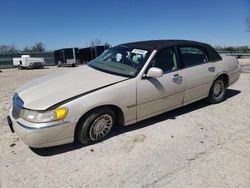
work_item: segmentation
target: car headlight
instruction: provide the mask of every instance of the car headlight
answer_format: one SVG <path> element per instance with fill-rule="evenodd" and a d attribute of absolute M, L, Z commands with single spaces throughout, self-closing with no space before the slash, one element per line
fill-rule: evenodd
<path fill-rule="evenodd" d="M 27 121 L 34 123 L 43 123 L 56 121 L 64 119 L 67 115 L 68 110 L 66 109 L 68 108 L 58 108 L 58 109 L 46 111 L 37 111 L 26 109 L 22 109 L 20 114 L 21 118 Z"/>

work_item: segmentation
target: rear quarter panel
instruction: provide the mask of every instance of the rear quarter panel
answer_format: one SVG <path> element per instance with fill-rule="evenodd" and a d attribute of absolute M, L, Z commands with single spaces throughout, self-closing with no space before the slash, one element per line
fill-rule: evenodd
<path fill-rule="evenodd" d="M 238 60 L 234 57 L 228 56 L 224 56 L 221 61 L 218 61 L 214 63 L 216 68 L 216 72 L 217 74 L 215 78 L 215 79 L 219 76 L 224 73 L 228 75 L 229 77 L 229 86 L 236 82 L 239 78 L 240 74 L 240 66 Z"/>

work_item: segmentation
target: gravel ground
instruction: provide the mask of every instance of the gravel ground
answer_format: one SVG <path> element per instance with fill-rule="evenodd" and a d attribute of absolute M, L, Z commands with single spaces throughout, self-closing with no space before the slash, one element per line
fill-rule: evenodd
<path fill-rule="evenodd" d="M 216 105 L 209 105 L 203 100 L 190 105 L 150 119 L 137 124 L 114 131 L 110 138 L 100 143 L 83 147 L 78 144 L 70 144 L 52 148 L 32 150 L 21 141 L 16 135 L 11 133 L 6 122 L 6 118 L 14 90 L 20 85 L 33 78 L 60 70 L 54 66 L 48 69 L 38 70 L 25 70 L 19 71 L 14 69 L 2 70 L 0 76 L 0 187 L 129 187 L 171 187 L 175 188 L 190 187 L 250 187 L 250 73 L 242 73 L 239 81 L 228 90 L 225 101 Z M 250 64 L 243 61 L 244 66 Z"/>

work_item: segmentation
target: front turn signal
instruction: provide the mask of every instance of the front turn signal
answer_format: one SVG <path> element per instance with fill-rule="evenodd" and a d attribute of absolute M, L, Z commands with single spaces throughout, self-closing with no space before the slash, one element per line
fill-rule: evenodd
<path fill-rule="evenodd" d="M 55 110 L 55 112 L 56 120 L 60 120 L 64 119 L 67 115 L 68 110 L 66 109 L 68 108 L 59 108 Z"/>

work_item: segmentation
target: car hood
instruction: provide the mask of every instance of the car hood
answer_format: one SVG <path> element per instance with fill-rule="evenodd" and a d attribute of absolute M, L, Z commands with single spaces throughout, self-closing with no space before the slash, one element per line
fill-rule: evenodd
<path fill-rule="evenodd" d="M 106 73 L 99 71 L 85 65 L 80 67 L 69 70 L 61 71 L 44 76 L 29 82 L 16 90 L 16 92 L 23 102 L 23 107 L 26 108 L 36 110 L 45 110 L 54 105 L 68 99 L 73 98 L 77 96 L 81 96 L 97 90 L 127 79 L 127 78 Z"/>

